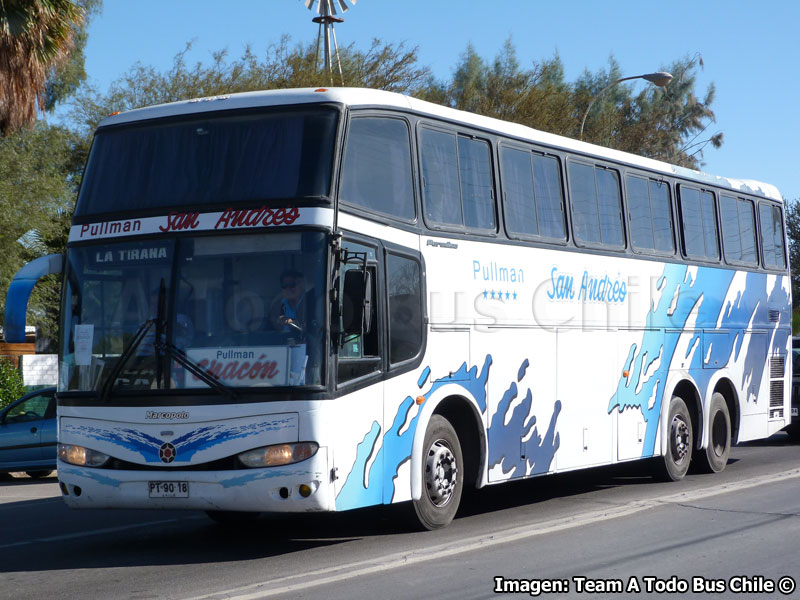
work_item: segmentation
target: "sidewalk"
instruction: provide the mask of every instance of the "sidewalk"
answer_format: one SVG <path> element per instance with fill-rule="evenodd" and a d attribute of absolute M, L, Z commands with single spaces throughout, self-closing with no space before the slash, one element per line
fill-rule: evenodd
<path fill-rule="evenodd" d="M 54 498 L 60 497 L 61 495 L 58 485 L 58 481 L 55 474 L 43 479 L 32 479 L 22 473 L 14 473 L 11 479 L 0 479 L 0 505 L 9 503 Z"/>

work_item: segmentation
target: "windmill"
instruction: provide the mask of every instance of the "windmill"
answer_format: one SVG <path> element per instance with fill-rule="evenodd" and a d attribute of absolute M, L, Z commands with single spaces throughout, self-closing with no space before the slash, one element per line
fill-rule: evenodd
<path fill-rule="evenodd" d="M 324 61 L 325 69 L 328 73 L 332 85 L 333 82 L 333 70 L 331 50 L 331 37 L 333 41 L 336 61 L 343 86 L 344 82 L 338 45 L 335 34 L 334 23 L 341 23 L 345 20 L 337 16 L 336 4 L 343 14 L 349 9 L 345 0 L 301 0 L 309 10 L 313 10 L 313 6 L 316 1 L 316 11 L 319 16 L 313 18 L 312 21 L 319 24 L 315 61 L 319 58 L 320 41 L 324 39 Z M 354 6 L 358 0 L 348 0 Z"/>

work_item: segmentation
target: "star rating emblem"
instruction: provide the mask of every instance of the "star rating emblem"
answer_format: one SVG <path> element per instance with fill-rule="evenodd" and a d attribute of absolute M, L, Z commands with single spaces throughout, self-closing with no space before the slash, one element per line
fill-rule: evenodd
<path fill-rule="evenodd" d="M 489 290 L 484 289 L 481 293 L 484 299 L 501 300 L 501 301 L 508 300 L 514 300 L 514 301 L 518 299 L 518 293 L 514 290 L 505 290 L 507 291 L 493 289 Z"/>

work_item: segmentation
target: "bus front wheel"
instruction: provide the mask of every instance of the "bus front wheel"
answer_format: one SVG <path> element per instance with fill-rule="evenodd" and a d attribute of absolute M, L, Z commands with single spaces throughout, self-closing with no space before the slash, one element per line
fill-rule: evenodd
<path fill-rule="evenodd" d="M 462 493 L 464 476 L 464 467 L 460 443 L 457 434 L 448 420 L 439 415 L 433 415 L 426 431 L 423 448 L 426 450 L 422 458 L 423 489 L 421 499 L 413 501 L 414 510 L 419 523 L 426 529 L 433 530 L 445 527 L 452 521 L 458 509 Z"/>
<path fill-rule="evenodd" d="M 684 400 L 677 396 L 673 396 L 670 403 L 666 430 L 667 440 L 666 448 L 659 471 L 661 478 L 667 481 L 679 481 L 686 475 L 691 461 L 693 442 L 693 435 L 691 417 Z"/>
<path fill-rule="evenodd" d="M 709 413 L 709 431 L 708 442 L 705 449 L 698 452 L 696 459 L 698 463 L 698 468 L 701 472 L 714 473 L 722 471 L 726 466 L 730 452 L 731 444 L 731 421 L 727 405 L 724 396 L 717 392 L 712 395 Z"/>

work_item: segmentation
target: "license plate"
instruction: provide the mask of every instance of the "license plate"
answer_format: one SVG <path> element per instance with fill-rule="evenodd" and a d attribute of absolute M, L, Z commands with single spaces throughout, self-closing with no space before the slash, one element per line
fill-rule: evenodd
<path fill-rule="evenodd" d="M 791 416 L 795 417 L 798 416 L 798 407 L 792 407 L 791 410 Z"/>
<path fill-rule="evenodd" d="M 149 484 L 149 498 L 189 498 L 189 486 L 188 482 L 174 481 L 151 481 Z"/>

